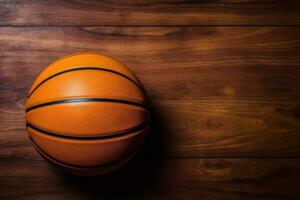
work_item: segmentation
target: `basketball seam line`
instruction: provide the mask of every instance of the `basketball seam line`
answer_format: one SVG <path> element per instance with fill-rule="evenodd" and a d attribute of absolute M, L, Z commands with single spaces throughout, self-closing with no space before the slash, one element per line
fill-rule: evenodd
<path fill-rule="evenodd" d="M 32 91 L 28 96 L 27 98 L 30 98 L 35 91 L 43 84 L 49 80 L 53 78 L 62 74 L 75 71 L 86 70 L 96 70 L 109 72 L 120 76 L 126 78 L 126 79 L 131 81 L 132 82 L 141 89 L 144 94 L 144 88 L 138 83 L 129 77 L 119 72 L 109 69 L 104 68 L 90 67 L 76 67 L 78 68 L 74 68 L 62 71 L 59 72 L 50 76 L 39 83 Z"/>
<path fill-rule="evenodd" d="M 26 113 L 30 111 L 41 107 L 53 105 L 59 104 L 70 103 L 75 103 L 92 102 L 99 102 L 116 103 L 125 104 L 139 107 L 143 108 L 146 110 L 148 110 L 147 105 L 145 105 L 145 104 L 132 101 L 124 100 L 120 99 L 106 98 L 74 98 L 70 99 L 67 99 L 52 101 L 35 105 L 30 107 L 25 110 Z"/>
<path fill-rule="evenodd" d="M 127 129 L 110 133 L 105 134 L 101 135 L 93 136 L 78 136 L 64 135 L 62 134 L 49 131 L 39 128 L 27 122 L 26 124 L 26 128 L 28 128 L 28 127 L 34 130 L 39 132 L 39 133 L 54 137 L 62 138 L 66 139 L 81 140 L 90 140 L 105 139 L 118 137 L 126 135 L 140 131 L 146 128 L 147 127 L 147 123 L 142 123 L 134 127 Z"/>
<path fill-rule="evenodd" d="M 33 143 L 35 148 L 40 152 L 42 156 L 53 163 L 58 164 L 63 167 L 66 166 L 70 168 L 87 169 L 99 168 L 113 165 L 114 164 L 122 161 L 127 159 L 130 155 L 125 157 L 124 159 L 119 159 L 109 163 L 98 165 L 88 165 L 90 166 L 77 165 L 66 163 L 58 160 L 54 158 L 42 150 L 39 146 L 33 139 L 31 136 L 30 139 Z M 58 163 L 55 163 L 56 162 Z"/>

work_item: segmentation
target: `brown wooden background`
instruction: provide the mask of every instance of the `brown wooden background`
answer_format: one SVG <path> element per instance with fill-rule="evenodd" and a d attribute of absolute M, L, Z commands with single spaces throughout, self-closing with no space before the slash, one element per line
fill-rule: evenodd
<path fill-rule="evenodd" d="M 252 199 L 300 199 L 300 17 L 300 1 L 259 0 L 187 1 L 182 0 L 116 1 L 68 0 L 29 0 L 25 1 L 9 0 L 0 0 L 0 199 L 28 199 L 32 200 L 69 199 Z M 153 120 L 150 136 L 137 158 L 124 168 L 110 175 L 86 178 L 67 175 L 46 163 L 34 149 L 27 136 L 24 123 L 24 103 L 28 89 L 35 78 L 49 62 L 67 54 L 87 51 L 98 52 L 113 56 L 128 64 L 143 82 L 151 100 Z"/>

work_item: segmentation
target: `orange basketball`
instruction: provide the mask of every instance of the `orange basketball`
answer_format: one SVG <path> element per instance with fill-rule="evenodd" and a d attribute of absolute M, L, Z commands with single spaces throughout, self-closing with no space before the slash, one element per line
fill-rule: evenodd
<path fill-rule="evenodd" d="M 51 162 L 68 172 L 80 175 L 92 175 L 108 173 L 120 167 L 132 158 L 138 150 L 143 142 L 149 121 L 149 113 L 147 108 L 145 95 L 143 87 L 140 81 L 125 65 L 114 59 L 100 54 L 78 54 L 61 58 L 48 66 L 37 78 L 31 88 L 26 103 L 26 125 L 29 136 L 39 153 Z"/>

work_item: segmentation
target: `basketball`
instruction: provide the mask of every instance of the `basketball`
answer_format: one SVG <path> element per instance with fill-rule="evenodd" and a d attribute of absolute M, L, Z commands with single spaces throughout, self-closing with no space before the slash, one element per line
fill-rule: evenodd
<path fill-rule="evenodd" d="M 91 53 L 83 53 L 64 57 L 50 64 L 37 78 L 30 89 L 26 103 L 26 127 L 30 138 L 37 151 L 50 162 L 67 172 L 78 175 L 98 175 L 108 173 L 119 168 L 129 161 L 137 152 L 143 143 L 149 124 L 149 113 L 143 86 L 135 74 L 119 61 L 107 56 Z"/>

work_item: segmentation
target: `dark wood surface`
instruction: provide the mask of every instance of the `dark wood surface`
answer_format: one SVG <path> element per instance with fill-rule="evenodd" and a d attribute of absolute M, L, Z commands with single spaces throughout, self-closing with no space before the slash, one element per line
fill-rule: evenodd
<path fill-rule="evenodd" d="M 124 1 L 36 1 L 0 1 L 0 178 L 0 199 L 267 199 L 300 199 L 300 172 L 300 33 L 300 3 L 293 1 Z M 36 77 L 51 61 L 67 54 L 76 52 L 97 52 L 113 56 L 124 62 L 139 76 L 145 87 L 151 101 L 152 121 L 151 130 L 146 143 L 136 159 L 123 169 L 103 177 L 83 178 L 66 175 L 44 161 L 34 149 L 26 134 L 24 120 L 24 102 L 30 86 Z"/>
<path fill-rule="evenodd" d="M 299 199 L 300 170 L 299 172 L 300 162 L 296 159 L 282 159 L 224 158 L 189 158 L 191 159 L 134 160 L 129 165 L 113 174 L 101 177 L 75 177 L 63 173 L 51 166 L 43 160 L 37 159 L 10 159 L 2 160 L 1 164 L 7 167 L 1 168 L 0 175 L 0 186 L 2 190 L 1 195 L 2 199 L 46 200 L 55 199 L 59 200 L 72 199 L 76 200 L 87 199 L 170 199 L 191 199 L 195 200 L 202 199 L 264 199 L 274 199 L 278 200 L 287 199 Z"/>
<path fill-rule="evenodd" d="M 298 0 L 289 0 L 285 3 L 280 0 L 187 0 L 127 0 L 123 1 L 115 0 L 104 1 L 86 0 L 52 0 L 48 1 L 34 0 L 21 1 L 19 0 L 1 0 L 0 13 L 3 13 L 1 17 L 0 25 L 8 26 L 12 25 L 23 26 L 93 26 L 106 25 L 121 26 L 136 25 L 140 26 L 151 25 L 159 26 L 166 25 L 259 25 L 300 25 L 300 17 L 299 15 L 300 9 Z"/>

